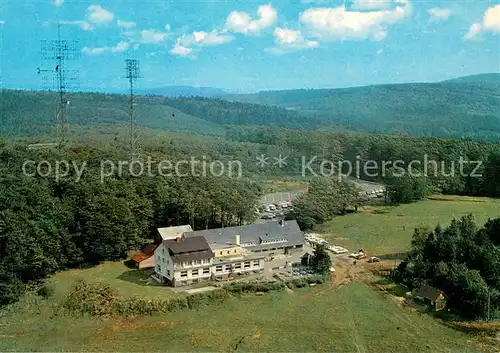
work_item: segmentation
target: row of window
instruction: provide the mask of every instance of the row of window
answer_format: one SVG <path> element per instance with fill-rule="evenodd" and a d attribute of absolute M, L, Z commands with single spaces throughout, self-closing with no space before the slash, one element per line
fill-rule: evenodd
<path fill-rule="evenodd" d="M 210 268 L 202 268 L 204 269 L 199 269 L 191 270 L 191 276 L 194 277 L 199 276 L 201 273 L 205 275 L 210 273 Z M 181 274 L 181 278 L 184 278 L 188 276 L 188 272 L 187 270 L 185 271 L 181 271 L 180 276 Z M 203 272 L 200 272 L 201 271 Z"/>
<path fill-rule="evenodd" d="M 197 266 L 206 264 L 210 264 L 210 259 L 203 259 L 199 260 L 195 260 L 184 262 L 183 261 L 181 265 L 182 267 Z"/>
<path fill-rule="evenodd" d="M 232 269 L 235 270 L 241 270 L 242 263 L 235 263 L 235 264 L 229 265 L 217 265 L 216 268 L 216 272 L 219 272 L 228 271 Z M 248 261 L 243 263 L 243 268 L 247 269 L 251 267 L 251 263 L 252 262 Z M 254 260 L 253 262 L 253 266 L 255 267 L 259 267 L 261 265 L 260 264 L 259 260 Z"/>
<path fill-rule="evenodd" d="M 262 239 L 261 237 L 262 243 L 263 244 L 269 244 L 280 243 L 284 243 L 288 241 L 287 238 L 283 238 L 269 239 Z"/>
<path fill-rule="evenodd" d="M 258 244 L 255 242 L 247 242 L 245 243 L 241 243 L 240 247 L 241 246 L 242 247 L 246 247 L 255 246 Z"/>
<path fill-rule="evenodd" d="M 237 251 L 235 248 L 232 253 L 231 250 L 227 250 L 221 251 L 218 253 L 222 256 L 223 255 L 231 255 L 231 253 L 236 254 L 237 252 Z"/>

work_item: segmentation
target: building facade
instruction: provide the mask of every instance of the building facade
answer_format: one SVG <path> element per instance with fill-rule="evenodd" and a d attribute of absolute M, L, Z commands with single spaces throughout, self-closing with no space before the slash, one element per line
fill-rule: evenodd
<path fill-rule="evenodd" d="M 289 255 L 295 252 L 302 252 L 305 241 L 304 237 L 296 221 L 283 221 L 261 224 L 253 224 L 244 226 L 194 231 L 184 226 L 180 229 L 164 228 L 159 232 L 163 240 L 154 252 L 155 272 L 154 278 L 159 282 L 175 286 L 180 286 L 213 279 L 226 279 L 242 274 L 259 273 L 264 271 L 266 259 L 281 255 Z"/>

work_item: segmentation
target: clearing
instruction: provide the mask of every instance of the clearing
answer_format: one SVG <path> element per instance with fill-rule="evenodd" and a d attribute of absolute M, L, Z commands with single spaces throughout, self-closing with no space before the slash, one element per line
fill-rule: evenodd
<path fill-rule="evenodd" d="M 162 297 L 176 294 L 168 288 L 146 284 L 147 274 L 127 268 L 122 263 L 108 263 L 89 269 L 65 271 L 51 278 L 56 288 L 56 295 L 47 300 L 27 297 L 20 302 L 0 312 L 0 351 L 174 351 L 205 351 L 209 352 L 260 351 L 388 352 L 478 352 L 493 348 L 476 337 L 447 327 L 432 317 L 403 306 L 397 298 L 382 291 L 383 285 L 374 284 L 375 277 L 368 270 L 374 266 L 384 266 L 393 262 L 387 259 L 378 264 L 366 264 L 366 259 L 353 266 L 350 259 L 343 264 L 339 257 L 336 261 L 336 274 L 332 282 L 312 288 L 295 289 L 291 292 L 269 293 L 262 296 L 250 295 L 232 298 L 220 305 L 155 316 L 101 320 L 54 314 L 58 301 L 77 277 L 107 283 L 124 296 Z M 352 250 L 363 249 L 371 255 L 396 254 L 407 251 L 414 227 L 423 224 L 434 227 L 439 221 L 444 226 L 453 217 L 473 213 L 479 222 L 499 215 L 500 204 L 498 200 L 485 199 L 481 201 L 459 198 L 445 201 L 435 200 L 395 207 L 373 207 L 360 213 L 336 218 L 321 227 L 327 240 Z"/>
<path fill-rule="evenodd" d="M 500 200 L 484 198 L 455 197 L 446 198 L 422 201 L 417 203 L 397 206 L 376 206 L 363 208 L 361 212 L 338 217 L 318 227 L 315 231 L 332 244 L 344 247 L 352 251 L 363 249 L 369 256 L 388 257 L 394 258 L 408 250 L 415 227 L 422 225 L 426 225 L 434 228 L 439 222 L 443 227 L 448 225 L 453 217 L 459 218 L 472 212 L 478 224 L 483 224 L 487 219 L 500 216 Z"/>

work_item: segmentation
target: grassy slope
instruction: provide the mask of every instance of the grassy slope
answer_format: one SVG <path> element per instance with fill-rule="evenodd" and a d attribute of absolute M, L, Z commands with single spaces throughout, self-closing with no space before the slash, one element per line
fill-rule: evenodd
<path fill-rule="evenodd" d="M 442 326 L 429 316 L 416 313 L 403 308 L 363 284 L 357 283 L 322 293 L 317 289 L 303 289 L 290 294 L 284 293 L 268 294 L 262 297 L 250 296 L 232 299 L 218 307 L 209 307 L 196 311 L 172 313 L 168 315 L 124 320 L 109 320 L 100 322 L 87 318 L 77 320 L 66 317 L 48 318 L 49 312 L 44 304 L 38 306 L 42 316 L 29 315 L 35 308 L 24 307 L 15 312 L 9 320 L 0 318 L 0 350 L 81 351 L 211 351 L 228 352 L 241 340 L 238 351 L 278 351 L 399 352 L 474 352 L 467 335 Z"/>
<path fill-rule="evenodd" d="M 336 218 L 319 227 L 316 231 L 325 234 L 325 238 L 333 244 L 344 246 L 353 251 L 361 249 L 374 255 L 381 255 L 392 254 L 406 251 L 409 247 L 414 228 L 420 225 L 434 227 L 439 223 L 443 226 L 447 225 L 454 216 L 458 218 L 470 213 L 474 215 L 478 223 L 482 224 L 490 217 L 500 217 L 500 200 L 466 198 L 468 197 L 457 197 L 455 201 L 427 201 L 395 207 L 377 207 L 369 212 L 358 213 Z"/>
<path fill-rule="evenodd" d="M 172 295 L 166 288 L 144 286 L 137 280 L 140 276 L 119 264 L 110 263 L 93 269 L 68 271 L 54 276 L 57 287 L 56 295 L 47 301 L 34 302 L 27 299 L 7 310 L 0 311 L 0 350 L 81 351 L 227 351 L 245 336 L 238 349 L 242 351 L 293 351 L 406 352 L 472 352 L 472 337 L 443 326 L 428 315 L 419 314 L 404 308 L 359 282 L 331 291 L 327 285 L 312 289 L 297 290 L 293 293 L 268 294 L 262 297 L 250 296 L 232 299 L 220 306 L 153 317 L 100 321 L 88 318 L 74 318 L 66 316 L 54 316 L 52 307 L 68 288 L 75 277 L 107 282 L 125 296 L 139 294 L 151 296 Z M 408 246 L 413 227 L 423 224 L 447 223 L 453 215 L 457 217 L 472 212 L 481 223 L 491 216 L 499 216 L 500 201 L 457 198 L 452 201 L 429 201 L 386 209 L 389 213 L 381 214 L 362 213 L 337 218 L 323 227 L 332 234 L 329 238 L 337 237 L 336 243 L 356 248 L 362 246 L 366 251 L 387 253 L 405 250 Z M 400 229 L 406 223 L 406 232 Z"/>

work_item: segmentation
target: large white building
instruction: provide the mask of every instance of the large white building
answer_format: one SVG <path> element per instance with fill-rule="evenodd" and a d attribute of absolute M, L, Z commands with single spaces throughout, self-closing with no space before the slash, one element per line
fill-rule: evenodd
<path fill-rule="evenodd" d="M 171 227 L 157 229 L 163 242 L 154 250 L 155 278 L 158 282 L 178 286 L 205 280 L 223 278 L 230 278 L 238 274 L 242 274 L 262 272 L 267 258 L 271 258 L 277 255 L 288 255 L 294 252 L 302 252 L 305 239 L 296 221 L 280 221 L 267 223 L 207 230 L 194 231 L 188 226 Z"/>

